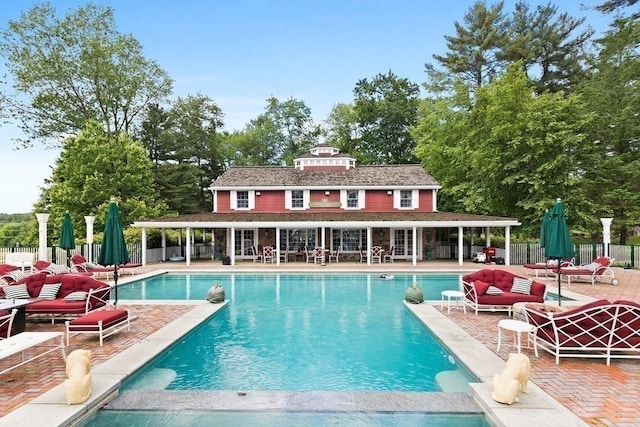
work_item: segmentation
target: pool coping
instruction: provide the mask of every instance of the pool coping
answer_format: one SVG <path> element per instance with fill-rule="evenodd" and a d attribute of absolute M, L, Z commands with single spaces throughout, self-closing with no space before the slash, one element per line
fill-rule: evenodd
<path fill-rule="evenodd" d="M 205 301 L 193 301 L 194 309 L 120 353 L 92 369 L 92 392 L 88 401 L 78 405 L 66 405 L 64 384 L 59 385 L 1 418 L 0 426 L 31 425 L 55 425 L 64 426 L 76 424 L 117 395 L 121 382 L 194 328 L 228 305 L 228 300 L 220 304 L 212 304 Z M 503 370 L 504 362 L 501 358 L 472 337 L 435 307 L 441 301 L 428 301 L 422 304 L 411 304 L 404 302 L 406 308 L 424 325 L 482 382 L 470 384 L 471 394 L 480 407 L 496 426 L 507 426 L 519 424 L 525 419 L 536 420 L 536 424 L 547 426 L 583 426 L 587 424 L 530 381 L 530 394 L 519 394 L 520 402 L 513 405 L 505 405 L 495 402 L 491 397 L 493 376 Z M 158 270 L 122 280 L 121 284 L 169 272 L 173 270 Z M 184 304 L 184 301 L 155 301 L 164 304 Z M 433 272 L 462 274 L 448 270 Z M 202 270 L 208 274 L 212 270 Z M 175 271 L 185 273 L 184 269 Z"/>

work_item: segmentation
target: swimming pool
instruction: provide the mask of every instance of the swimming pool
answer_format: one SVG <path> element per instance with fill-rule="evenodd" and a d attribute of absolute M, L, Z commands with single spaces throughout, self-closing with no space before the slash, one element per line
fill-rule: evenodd
<path fill-rule="evenodd" d="M 374 286 L 385 285 L 390 289 L 403 288 L 399 296 L 401 300 L 405 290 L 415 282 L 422 290 L 426 300 L 440 300 L 442 290 L 459 290 L 460 274 L 412 274 L 394 273 L 391 280 L 383 280 L 379 274 L 336 273 L 312 274 L 288 273 L 275 274 L 271 273 L 240 273 L 234 274 L 224 273 L 166 273 L 159 275 L 118 285 L 119 299 L 126 300 L 201 300 L 206 298 L 207 292 L 214 282 L 220 283 L 225 289 L 227 298 L 231 297 L 236 283 L 240 284 L 249 281 L 255 281 L 269 285 L 274 285 L 291 283 L 300 283 L 309 278 L 314 283 L 325 284 L 334 281 L 340 281 L 345 283 L 352 283 L 356 281 Z"/>
<path fill-rule="evenodd" d="M 132 423 L 131 418 L 149 425 L 157 417 L 165 421 L 185 412 L 175 408 L 183 402 L 203 401 L 211 411 L 189 411 L 191 425 L 207 425 L 212 422 L 227 424 L 230 417 L 236 421 L 227 425 L 422 425 L 487 425 L 484 417 L 468 396 L 468 383 L 477 381 L 404 306 L 402 301 L 407 288 L 415 282 L 427 293 L 432 287 L 438 296 L 440 289 L 457 289 L 458 275 L 395 275 L 395 280 L 382 280 L 373 274 L 191 274 L 183 275 L 165 274 L 154 280 L 148 279 L 127 285 L 122 299 L 134 299 L 138 297 L 176 299 L 176 288 L 192 299 L 203 299 L 213 282 L 219 282 L 225 289 L 228 306 L 176 343 L 122 385 L 116 404 L 94 416 L 90 425 L 97 425 L 99 419 L 110 425 Z M 238 410 L 231 414 L 222 410 L 229 393 L 247 393 L 248 397 L 274 401 L 274 394 L 287 392 L 287 406 L 294 400 L 320 403 L 322 415 L 297 410 L 272 413 Z M 442 401 L 467 401 L 466 413 L 446 417 L 424 413 L 429 411 L 419 404 L 385 410 L 385 403 L 405 400 L 417 396 L 450 395 Z M 370 400 L 370 407 L 346 415 L 341 405 L 350 399 L 360 403 Z M 329 409 L 322 407 L 327 402 L 338 405 Z"/>
<path fill-rule="evenodd" d="M 442 391 L 436 377 L 441 372 L 449 378 L 459 376 L 467 381 L 476 379 L 457 364 L 453 356 L 405 308 L 402 302 L 406 290 L 415 279 L 425 289 L 439 289 L 457 285 L 457 276 L 400 276 L 393 280 L 383 280 L 365 274 L 238 274 L 229 276 L 189 274 L 185 276 L 163 275 L 145 282 L 147 296 L 176 296 L 170 291 L 176 288 L 188 288 L 191 299 L 198 292 L 203 299 L 214 280 L 225 288 L 229 306 L 216 316 L 203 324 L 146 368 L 128 388 L 156 387 L 160 376 L 166 381 L 175 374 L 165 388 L 174 390 L 340 390 Z M 130 295 L 130 291 L 123 291 L 121 295 Z"/>

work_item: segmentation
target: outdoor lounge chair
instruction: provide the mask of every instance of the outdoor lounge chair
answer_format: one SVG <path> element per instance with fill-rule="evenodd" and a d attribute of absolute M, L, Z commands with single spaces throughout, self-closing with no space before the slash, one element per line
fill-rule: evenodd
<path fill-rule="evenodd" d="M 557 260 L 550 259 L 545 262 L 535 263 L 528 263 L 523 265 L 526 275 L 530 275 L 535 272 L 535 277 L 539 277 L 539 272 L 544 271 L 544 276 L 546 277 L 550 274 L 557 275 Z M 561 263 L 561 267 L 574 267 L 574 258 L 569 261 L 564 261 Z"/>
<path fill-rule="evenodd" d="M 570 267 L 561 267 L 559 271 L 561 276 L 566 276 L 569 284 L 571 284 L 571 279 L 589 279 L 594 286 L 596 281 L 608 280 L 614 286 L 619 284 L 619 280 L 614 277 L 614 272 L 610 267 L 614 259 L 602 256 L 595 259 L 593 263 Z"/>
<path fill-rule="evenodd" d="M 79 273 L 91 273 L 94 275 L 105 275 L 108 281 L 110 274 L 113 274 L 114 267 L 107 267 L 98 265 L 88 262 L 82 255 L 76 254 L 71 257 L 71 261 L 72 267 Z"/>

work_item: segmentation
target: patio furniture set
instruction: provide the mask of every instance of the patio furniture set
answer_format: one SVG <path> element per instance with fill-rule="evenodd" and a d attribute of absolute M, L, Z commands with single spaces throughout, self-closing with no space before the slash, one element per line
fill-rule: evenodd
<path fill-rule="evenodd" d="M 444 298 L 447 297 L 448 313 L 451 307 L 451 299 L 461 299 L 466 313 L 466 306 L 471 307 L 477 315 L 479 311 L 506 311 L 509 317 L 514 310 L 514 304 L 521 313 L 520 320 L 508 318 L 498 321 L 498 352 L 501 346 L 503 331 L 510 331 L 514 333 L 514 341 L 517 352 L 521 351 L 521 335 L 525 334 L 532 346 L 536 356 L 538 347 L 552 354 L 558 365 L 560 357 L 604 358 L 609 366 L 611 359 L 640 359 L 640 304 L 633 301 L 610 301 L 603 299 L 568 309 L 559 305 L 545 303 L 546 285 L 502 270 L 484 269 L 461 277 L 461 291 L 442 291 L 441 309 L 444 309 Z M 587 275 L 585 271 L 599 271 L 602 277 L 613 277 L 613 272 L 603 273 L 604 269 L 609 269 L 610 259 L 597 259 L 599 267 L 594 265 L 592 270 L 583 267 L 559 268 L 562 275 Z M 599 280 L 593 279 L 592 284 Z"/>
<path fill-rule="evenodd" d="M 11 363 L 0 372 L 1 374 L 61 348 L 64 359 L 64 338 L 66 334 L 66 345 L 69 345 L 70 336 L 77 334 L 89 334 L 98 335 L 101 347 L 104 338 L 125 329 L 131 329 L 128 310 L 117 309 L 110 305 L 111 285 L 97 280 L 87 274 L 66 273 L 54 274 L 44 270 L 26 276 L 12 283 L 0 286 L 0 361 L 20 353 L 22 357 L 18 360 L 10 359 Z M 65 320 L 65 332 L 25 332 L 25 324 L 27 320 L 42 320 L 51 320 L 52 324 L 57 320 Z M 52 346 L 50 342 L 59 338 L 61 343 Z M 0 271 L 7 270 L 6 265 L 0 265 Z M 42 348 L 47 351 L 42 352 L 36 351 Z M 32 352 L 25 351 L 34 348 Z"/>

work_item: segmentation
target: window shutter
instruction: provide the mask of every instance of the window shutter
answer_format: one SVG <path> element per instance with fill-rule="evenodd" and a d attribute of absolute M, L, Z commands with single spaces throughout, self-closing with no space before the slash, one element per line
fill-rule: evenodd
<path fill-rule="evenodd" d="M 235 191 L 230 191 L 230 209 L 232 210 L 236 210 L 237 204 L 237 192 Z"/>
<path fill-rule="evenodd" d="M 418 209 L 419 207 L 419 190 L 413 190 L 412 193 L 412 208 L 414 209 Z"/>
<path fill-rule="evenodd" d="M 341 209 L 343 209 L 343 210 L 347 209 L 347 190 L 340 190 L 340 199 Z"/>
<path fill-rule="evenodd" d="M 394 200 L 393 201 L 393 205 L 394 209 L 399 209 L 400 207 L 400 190 L 394 190 L 393 192 L 393 196 Z"/>
<path fill-rule="evenodd" d="M 248 206 L 249 210 L 255 210 L 255 192 L 254 190 L 250 190 L 249 192 L 248 190 Z"/>
<path fill-rule="evenodd" d="M 364 190 L 359 190 L 358 199 L 359 210 L 360 209 L 364 209 L 365 207 L 365 197 L 366 191 Z"/>
<path fill-rule="evenodd" d="M 292 206 L 292 191 L 290 190 L 285 190 L 285 209 L 290 210 L 291 210 Z"/>

